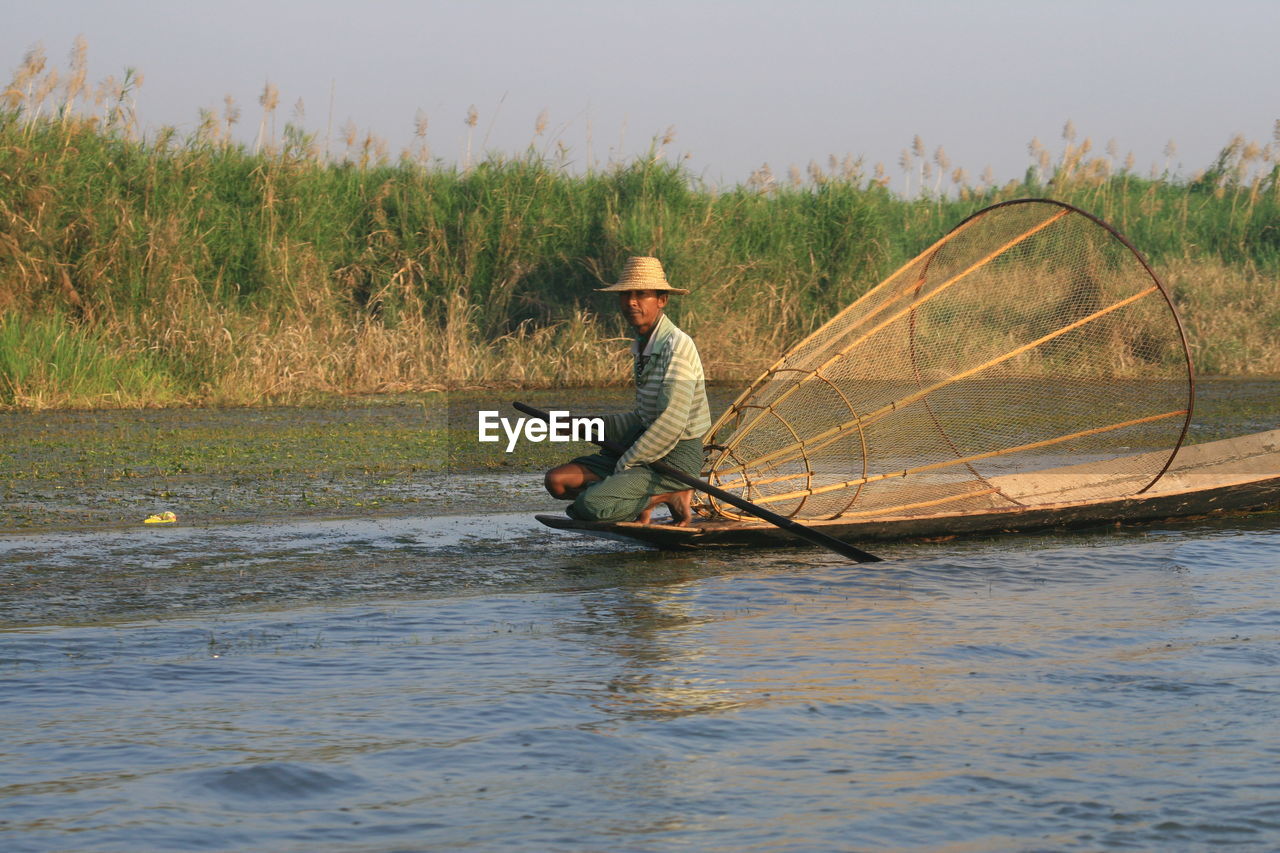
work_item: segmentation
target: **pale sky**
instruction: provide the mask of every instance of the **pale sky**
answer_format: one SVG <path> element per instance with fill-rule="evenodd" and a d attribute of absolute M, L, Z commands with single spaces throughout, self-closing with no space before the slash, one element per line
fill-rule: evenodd
<path fill-rule="evenodd" d="M 1166 165 L 1166 143 L 1176 142 L 1170 167 L 1185 176 L 1208 165 L 1235 133 L 1266 145 L 1280 116 L 1280 1 L 1268 0 L 974 0 L 970 2 L 790 0 L 786 3 L 749 0 L 525 0 L 433 0 L 164 2 L 4 1 L 0 51 L 8 76 L 37 42 L 63 70 L 75 36 L 87 37 L 92 82 L 135 66 L 145 77 L 136 97 L 139 117 L 148 128 L 171 124 L 190 132 L 202 108 L 220 110 L 228 93 L 242 107 L 239 135 L 252 142 L 262 112 L 257 100 L 268 80 L 280 90 L 277 132 L 302 98 L 307 128 L 323 138 L 332 118 L 334 153 L 341 154 L 339 127 L 349 121 L 388 140 L 393 155 L 412 144 L 415 114 L 426 113 L 431 154 L 453 163 L 465 157 L 468 107 L 477 108 L 474 152 L 520 153 L 530 145 L 539 113 L 549 115 L 547 139 L 562 141 L 577 167 L 643 151 L 670 127 L 676 136 L 666 151 L 710 183 L 736 184 L 765 162 L 778 174 L 844 155 L 864 156 L 868 172 L 880 161 L 901 191 L 900 154 L 919 134 L 931 160 L 939 146 L 975 179 L 989 164 L 1000 181 L 1020 176 L 1032 161 L 1026 146 L 1036 136 L 1057 155 L 1068 119 L 1100 154 L 1113 139 L 1121 161 L 1132 151 L 1139 172 Z"/>

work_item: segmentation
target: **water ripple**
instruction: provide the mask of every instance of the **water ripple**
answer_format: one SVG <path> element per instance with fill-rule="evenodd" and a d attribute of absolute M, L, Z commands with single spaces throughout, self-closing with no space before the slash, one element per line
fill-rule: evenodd
<path fill-rule="evenodd" d="M 0 631 L 0 767 L 23 769 L 0 776 L 0 842 L 6 850 L 401 849 L 709 850 L 920 849 L 1275 849 L 1280 846 L 1280 738 L 1273 720 L 1280 695 L 1280 533 L 1268 526 L 1225 526 L 947 543 L 889 549 L 893 562 L 866 568 L 812 551 L 663 555 L 556 537 L 517 518 L 359 521 L 173 531 L 145 539 L 139 553 L 117 533 L 28 539 L 0 547 L 8 622 Z"/>

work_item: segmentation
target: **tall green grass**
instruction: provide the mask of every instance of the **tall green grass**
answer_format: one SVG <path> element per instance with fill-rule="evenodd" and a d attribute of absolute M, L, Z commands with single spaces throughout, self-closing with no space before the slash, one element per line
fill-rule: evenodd
<path fill-rule="evenodd" d="M 0 405 L 125 405 L 199 401 L 249 403 L 320 391 L 354 392 L 458 387 L 505 382 L 546 385 L 626 381 L 623 333 L 610 302 L 592 292 L 634 253 L 660 256 L 673 281 L 694 291 L 671 309 L 697 337 L 713 378 L 743 379 L 973 212 L 997 200 L 1045 195 L 1077 205 L 1115 224 L 1167 274 L 1190 327 L 1202 372 L 1280 374 L 1280 184 L 1280 149 L 1231 140 L 1217 160 L 1195 177 L 1141 176 L 1068 136 L 1058 156 L 1038 148 L 1022 182 L 973 184 L 959 168 L 943 192 L 944 156 L 904 151 L 903 171 L 918 180 L 910 197 L 891 190 L 882 166 L 870 174 L 849 160 L 779 181 L 764 171 L 730 189 L 709 188 L 666 158 L 659 140 L 648 156 L 584 173 L 570 169 L 567 153 L 494 156 L 465 168 L 440 166 L 411 151 L 392 161 L 373 137 L 349 134 L 346 157 L 326 158 L 312 135 L 290 124 L 280 139 L 259 138 L 253 149 L 229 140 L 230 121 L 206 114 L 199 130 L 183 140 L 169 130 L 143 139 L 132 113 L 129 77 L 104 89 L 91 110 L 69 77 L 60 91 L 29 61 L 0 108 Z M 262 133 L 272 108 L 264 92 Z"/>
<path fill-rule="evenodd" d="M 100 330 L 69 322 L 59 312 L 33 318 L 10 313 L 0 317 L 0 401 L 38 407 L 77 405 L 120 406 L 143 400 L 155 403 L 174 403 L 183 401 L 164 365 L 144 351 L 128 348 L 122 351 L 117 342 Z"/>

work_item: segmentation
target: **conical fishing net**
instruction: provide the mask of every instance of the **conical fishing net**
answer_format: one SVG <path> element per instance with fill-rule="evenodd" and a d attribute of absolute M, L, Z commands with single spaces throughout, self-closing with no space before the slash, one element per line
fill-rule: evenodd
<path fill-rule="evenodd" d="M 899 516 L 1014 507 L 1138 494 L 1151 486 L 1173 459 L 1190 417 L 1193 378 L 1185 338 L 1167 293 L 1140 254 L 1110 226 L 1067 204 L 1035 199 L 998 204 L 975 214 L 785 354 L 732 405 L 710 431 L 709 481 L 782 515 L 803 519 Z M 731 506 L 703 497 L 705 514 L 744 518 Z M 1095 464 L 1059 476 L 1053 470 L 1087 461 Z"/>

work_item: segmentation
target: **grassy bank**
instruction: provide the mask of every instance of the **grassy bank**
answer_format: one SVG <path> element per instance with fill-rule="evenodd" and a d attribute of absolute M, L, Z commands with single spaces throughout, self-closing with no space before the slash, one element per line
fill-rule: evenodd
<path fill-rule="evenodd" d="M 970 213 L 998 200 L 1046 195 L 1079 205 L 1116 225 L 1149 255 L 1182 309 L 1202 373 L 1280 375 L 1280 151 L 1232 139 L 1216 162 L 1194 178 L 1142 177 L 1069 135 L 1056 155 L 1035 146 L 1025 180 L 1000 186 L 970 182 L 962 169 L 909 198 L 893 193 L 885 173 L 845 160 L 779 181 L 764 171 L 731 190 L 708 188 L 666 159 L 659 140 L 648 157 L 587 174 L 571 171 L 565 154 L 494 157 L 469 168 L 444 167 L 408 152 L 392 161 L 369 136 L 339 160 L 322 155 L 314 137 L 294 125 L 251 149 L 233 142 L 213 115 L 187 139 L 166 131 L 143 139 L 132 114 L 129 76 L 88 101 L 82 74 L 54 78 L 29 63 L 0 106 L 0 405 L 23 408 L 282 401 L 318 392 L 356 393 L 435 390 L 501 384 L 528 386 L 595 385 L 626 380 L 623 333 L 610 301 L 591 292 L 633 253 L 661 256 L 673 281 L 694 289 L 672 310 L 697 338 L 713 379 L 743 380 Z M 923 178 L 946 161 L 904 151 L 903 170 Z"/>

